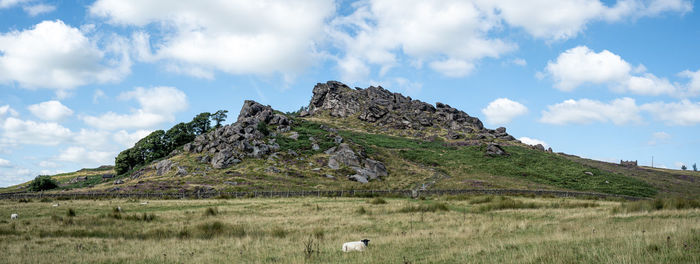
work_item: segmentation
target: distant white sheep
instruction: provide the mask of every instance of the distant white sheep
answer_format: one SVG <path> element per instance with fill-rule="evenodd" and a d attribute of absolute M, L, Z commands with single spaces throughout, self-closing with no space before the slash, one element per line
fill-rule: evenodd
<path fill-rule="evenodd" d="M 146 205 L 149 203 L 146 201 L 139 203 L 142 205 Z"/>
<path fill-rule="evenodd" d="M 11 214 L 11 219 L 17 219 L 18 218 L 18 214 L 14 213 L 16 214 Z"/>
<path fill-rule="evenodd" d="M 370 240 L 366 239 L 360 240 L 362 241 L 347 242 L 342 245 L 342 251 L 345 252 L 360 251 L 364 251 L 368 245 L 368 244 Z"/>
<path fill-rule="evenodd" d="M 51 206 L 55 207 L 58 207 L 59 205 L 59 203 L 54 204 Z"/>

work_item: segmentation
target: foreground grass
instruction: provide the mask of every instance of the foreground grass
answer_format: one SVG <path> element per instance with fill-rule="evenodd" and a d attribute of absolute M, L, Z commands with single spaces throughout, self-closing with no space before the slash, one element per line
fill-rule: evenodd
<path fill-rule="evenodd" d="M 60 201 L 59 207 L 52 207 L 53 201 L 20 203 L 12 201 L 0 201 L 0 250 L 3 254 L 2 263 L 171 263 L 405 263 L 611 263 L 700 263 L 700 210 L 691 206 L 670 206 L 652 210 L 627 210 L 630 204 L 622 202 L 549 198 L 497 197 L 483 196 L 477 197 L 461 196 L 419 200 L 399 199 L 323 198 L 215 200 L 175 200 L 151 201 L 144 205 L 134 200 Z M 359 240 L 363 238 L 371 239 L 369 250 L 361 253 L 342 253 L 340 247 L 343 242 Z M 19 213 L 19 220 L 8 220 L 11 213 Z"/>

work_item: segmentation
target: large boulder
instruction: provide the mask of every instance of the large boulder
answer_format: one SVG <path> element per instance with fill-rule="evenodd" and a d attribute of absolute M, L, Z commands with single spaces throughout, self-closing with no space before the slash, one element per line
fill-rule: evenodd
<path fill-rule="evenodd" d="M 339 169 L 344 166 L 348 167 L 353 170 L 356 174 L 347 175 L 348 179 L 359 182 L 366 183 L 372 180 L 379 180 L 383 177 L 389 175 L 386 167 L 382 162 L 367 158 L 363 158 L 354 152 L 347 143 L 342 143 L 336 148 L 329 149 L 331 156 L 329 157 L 328 166 L 332 169 Z"/>
<path fill-rule="evenodd" d="M 486 148 L 485 153 L 487 156 L 495 157 L 500 156 L 506 156 L 509 154 L 504 150 L 502 149 L 500 145 L 493 143 L 489 143 Z"/>

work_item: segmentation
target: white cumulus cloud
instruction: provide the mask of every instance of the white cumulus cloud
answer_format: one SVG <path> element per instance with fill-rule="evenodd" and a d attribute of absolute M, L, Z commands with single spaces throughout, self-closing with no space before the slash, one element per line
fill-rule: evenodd
<path fill-rule="evenodd" d="M 53 5 L 43 4 L 38 4 L 34 5 L 24 6 L 23 8 L 26 13 L 33 17 L 41 14 L 53 12 L 56 8 L 57 7 Z"/>
<path fill-rule="evenodd" d="M 544 123 L 561 125 L 570 123 L 583 124 L 589 124 L 595 122 L 611 122 L 617 125 L 640 122 L 641 121 L 640 110 L 633 98 L 616 99 L 608 103 L 601 102 L 596 100 L 585 99 L 575 100 L 571 99 L 554 105 L 547 106 L 547 110 L 543 111 L 540 121 Z"/>
<path fill-rule="evenodd" d="M 68 128 L 64 127 L 57 123 L 53 122 L 37 122 L 29 120 L 23 120 L 13 117 L 9 117 L 0 124 L 3 132 L 0 138 L 0 143 L 15 145 L 16 144 L 51 145 L 57 145 L 71 139 L 72 133 Z"/>
<path fill-rule="evenodd" d="M 78 29 L 70 26 L 59 20 L 54 21 L 44 21 L 27 30 L 19 31 L 12 31 L 0 34 L 0 82 L 18 82 L 20 86 L 32 89 L 37 88 L 47 88 L 56 90 L 59 96 L 64 96 L 70 89 L 91 83 L 101 83 L 120 80 L 130 72 L 130 61 L 126 51 L 119 41 L 113 40 L 105 50 L 100 49 L 94 41 L 90 39 Z"/>
<path fill-rule="evenodd" d="M 506 124 L 510 122 L 515 118 L 528 112 L 526 107 L 520 103 L 511 100 L 507 98 L 499 98 L 489 103 L 486 108 L 482 109 L 482 113 L 486 116 L 486 121 L 491 124 L 498 125 Z"/>
<path fill-rule="evenodd" d="M 113 137 L 114 141 L 120 144 L 124 147 L 128 148 L 133 147 L 136 142 L 150 134 L 153 131 L 147 130 L 138 130 L 134 132 L 130 133 L 125 130 L 121 130 L 119 131 L 114 133 L 112 139 Z"/>
<path fill-rule="evenodd" d="M 7 168 L 12 167 L 12 163 L 10 161 L 0 158 L 0 167 Z"/>
<path fill-rule="evenodd" d="M 648 112 L 657 120 L 662 121 L 668 125 L 677 125 L 688 126 L 700 123 L 700 102 L 692 102 L 686 99 L 679 102 L 666 103 L 662 102 L 657 102 L 645 104 L 641 106 L 641 109 Z"/>
<path fill-rule="evenodd" d="M 692 96 L 700 94 L 700 74 L 686 70 L 678 75 L 691 79 L 687 85 L 672 83 L 667 79 L 658 77 L 653 74 L 646 72 L 646 68 L 642 65 L 633 67 L 618 55 L 606 50 L 597 53 L 585 46 L 579 46 L 561 53 L 555 61 L 549 61 L 544 71 L 553 79 L 556 88 L 565 91 L 570 91 L 587 84 L 604 85 L 617 92 L 627 92 L 642 95 L 660 95 L 664 94 L 678 97 L 687 96 Z"/>
<path fill-rule="evenodd" d="M 135 100 L 139 103 L 140 108 L 132 110 L 130 114 L 121 114 L 109 112 L 99 116 L 83 116 L 81 117 L 86 124 L 101 130 L 134 129 L 142 129 L 151 128 L 159 124 L 166 122 L 171 122 L 175 120 L 175 113 L 183 111 L 188 107 L 187 98 L 185 93 L 173 87 L 156 87 L 147 89 L 138 86 L 134 90 L 122 93 L 119 97 L 124 100 Z"/>
<path fill-rule="evenodd" d="M 137 49 L 142 61 L 165 61 L 170 64 L 170 69 L 199 77 L 212 78 L 214 70 L 232 74 L 262 74 L 281 73 L 287 75 L 294 75 L 313 63 L 316 56 L 317 42 L 321 40 L 325 20 L 335 12 L 335 3 L 329 0 L 295 1 L 273 0 L 251 1 L 221 1 L 209 0 L 192 2 L 188 1 L 175 2 L 167 0 L 146 1 L 132 0 L 98 0 L 89 7 L 90 14 L 104 18 L 111 24 L 144 27 L 151 24 L 158 25 L 162 30 L 163 37 L 152 43 L 148 34 L 142 33 L 135 35 L 135 42 L 140 45 Z"/>
<path fill-rule="evenodd" d="M 597 21 L 615 22 L 627 19 L 633 19 L 658 15 L 665 12 L 685 13 L 692 11 L 692 2 L 684 0 L 619 0 L 611 7 L 598 0 L 532 0 L 528 1 L 512 0 L 485 0 L 477 1 L 482 8 L 488 8 L 496 11 L 497 15 L 510 25 L 516 27 L 521 27 L 534 37 L 552 40 L 561 40 L 574 37 L 584 30 L 589 23 Z"/>
<path fill-rule="evenodd" d="M 52 121 L 58 121 L 63 119 L 73 114 L 73 110 L 64 105 L 60 102 L 56 100 L 48 101 L 28 106 L 28 110 L 34 115 L 39 118 L 43 120 Z"/>
<path fill-rule="evenodd" d="M 97 151 L 93 151 L 80 147 L 69 147 L 61 152 L 56 158 L 56 160 L 65 162 L 69 162 L 81 164 L 81 166 L 92 167 L 109 164 L 113 164 L 114 162 L 115 153 L 109 152 Z"/>

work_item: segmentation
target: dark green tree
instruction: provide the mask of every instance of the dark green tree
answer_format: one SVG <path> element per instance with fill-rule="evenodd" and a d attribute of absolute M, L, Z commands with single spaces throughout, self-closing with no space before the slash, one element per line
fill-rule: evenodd
<path fill-rule="evenodd" d="M 211 115 L 211 119 L 215 121 L 216 123 L 215 128 L 217 128 L 221 127 L 221 123 L 225 121 L 226 120 L 228 111 L 226 110 L 218 110 L 218 111 Z"/>
<path fill-rule="evenodd" d="M 42 175 L 38 176 L 30 183 L 29 188 L 30 191 L 42 191 L 47 190 L 54 189 L 58 187 L 58 183 L 49 176 L 47 175 Z"/>
<path fill-rule="evenodd" d="M 194 140 L 195 136 L 191 128 L 188 124 L 181 122 L 174 126 L 165 133 L 164 138 L 165 143 L 168 147 L 168 152 L 169 152 L 181 146 Z"/>
<path fill-rule="evenodd" d="M 694 166 L 692 166 L 694 171 L 697 171 L 697 166 L 695 162 L 693 165 Z"/>
<path fill-rule="evenodd" d="M 211 115 L 209 112 L 203 112 L 193 118 L 193 120 L 189 123 L 191 127 L 194 134 L 197 135 L 202 134 L 207 132 L 211 127 L 210 119 Z"/>
<path fill-rule="evenodd" d="M 140 140 L 136 143 L 135 147 L 138 151 L 143 161 L 147 163 L 162 157 L 166 156 L 168 153 L 168 148 L 166 142 L 163 140 L 165 132 L 162 130 L 156 130 L 144 138 Z"/>
<path fill-rule="evenodd" d="M 687 167 L 684 165 L 682 165 L 681 168 L 683 170 L 687 170 Z"/>

